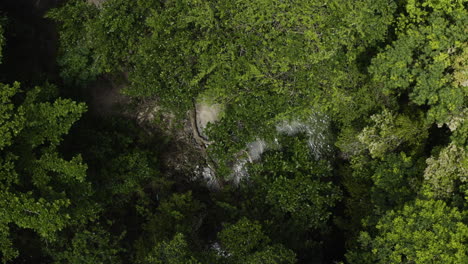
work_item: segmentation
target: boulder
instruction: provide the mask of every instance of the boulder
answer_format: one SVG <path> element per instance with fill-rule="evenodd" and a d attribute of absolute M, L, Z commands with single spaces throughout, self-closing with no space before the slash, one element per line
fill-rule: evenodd
<path fill-rule="evenodd" d="M 200 136 L 205 139 L 207 140 L 208 138 L 205 133 L 206 128 L 209 123 L 213 123 L 217 122 L 220 118 L 222 116 L 220 116 L 223 111 L 223 106 L 220 104 L 211 104 L 201 101 L 203 102 L 197 103 L 195 104 L 196 118 L 196 122 L 197 130 Z"/>

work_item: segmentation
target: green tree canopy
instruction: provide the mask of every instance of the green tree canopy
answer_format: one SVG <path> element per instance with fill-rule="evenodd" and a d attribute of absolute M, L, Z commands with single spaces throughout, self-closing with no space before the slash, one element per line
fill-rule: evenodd
<path fill-rule="evenodd" d="M 460 54 L 464 52 L 465 46 L 468 39 L 467 30 L 465 26 L 468 22 L 468 16 L 463 1 L 408 1 L 405 7 L 407 15 L 401 15 L 398 22 L 397 33 L 397 39 L 374 59 L 370 70 L 375 80 L 378 84 L 383 94 L 398 96 L 406 93 L 412 102 L 418 105 L 425 105 L 430 106 L 426 116 L 429 122 L 446 122 L 449 115 L 459 113 L 463 108 L 468 97 L 467 90 L 462 86 L 454 82 L 454 68 L 458 67 L 454 62 Z"/>
<path fill-rule="evenodd" d="M 153 264 L 197 264 L 201 263 L 191 256 L 192 253 L 189 250 L 187 243 L 184 238 L 183 234 L 177 233 L 171 241 L 167 242 L 162 242 L 155 246 L 148 256 L 146 258 L 144 263 Z"/>
<path fill-rule="evenodd" d="M 319 228 L 325 224 L 329 218 L 331 214 L 330 210 L 340 198 L 340 191 L 330 180 L 331 174 L 329 165 L 325 162 L 315 161 L 310 149 L 304 139 L 300 137 L 295 137 L 291 138 L 285 137 L 283 144 L 287 146 L 280 150 L 272 150 L 265 153 L 261 162 L 252 166 L 251 173 L 251 177 L 257 189 L 257 195 L 263 199 L 265 203 L 270 209 L 270 213 L 279 217 L 277 221 L 287 224 L 291 224 L 300 230 L 314 229 Z"/>
<path fill-rule="evenodd" d="M 468 155 L 468 74 L 467 0 L 302 0 L 288 1 L 266 0 L 68 0 L 46 13 L 49 20 L 31 19 L 17 12 L 29 2 L 34 14 L 53 1 L 0 1 L 0 25 L 0 45 L 11 44 L 0 55 L 11 59 L 37 46 L 55 50 L 55 41 L 37 30 L 55 31 L 55 21 L 59 35 L 57 69 L 62 77 L 60 89 L 40 77 L 40 87 L 26 89 L 18 83 L 0 84 L 0 250 L 3 262 L 98 263 L 235 263 L 340 263 L 346 256 L 349 263 L 467 263 Z M 96 93 L 113 103 L 114 98 L 96 80 L 108 80 L 129 99 L 123 110 L 97 116 L 91 110 L 77 125 L 87 106 L 59 96 L 67 94 L 98 104 Z M 214 104 L 221 110 L 218 121 L 208 124 L 202 134 L 197 126 L 201 103 Z M 19 61 L 33 61 L 30 71 L 39 72 L 35 67 L 46 62 L 24 55 Z M 167 119 L 175 131 L 174 135 L 160 134 Z M 7 40 L 1 36 L 5 28 L 3 13 L 11 20 Z M 206 180 L 220 187 L 215 192 L 207 189 Z M 195 153 L 196 159 L 180 150 L 182 145 Z M 45 26 L 30 26 L 37 22 Z"/>
<path fill-rule="evenodd" d="M 289 264 L 296 263 L 295 255 L 292 251 L 285 248 L 281 245 L 272 245 L 269 238 L 263 233 L 261 225 L 246 218 L 243 218 L 234 224 L 228 225 L 218 234 L 221 244 L 226 251 L 228 263 L 247 263 L 251 264 L 256 263 L 283 264 Z"/>
<path fill-rule="evenodd" d="M 465 247 L 468 240 L 468 227 L 463 221 L 463 216 L 461 212 L 456 209 L 446 205 L 445 202 L 438 200 L 417 200 L 413 203 L 407 204 L 400 210 L 388 212 L 379 222 L 376 226 L 376 236 L 366 233 L 362 233 L 360 239 L 363 247 L 366 248 L 365 252 L 355 252 L 348 255 L 349 259 L 351 263 L 444 263 L 464 263 L 468 261 L 468 249 Z"/>
<path fill-rule="evenodd" d="M 41 93 L 41 88 L 37 87 L 24 95 L 22 101 L 19 82 L 12 85 L 0 84 L 0 121 L 2 125 L 0 131 L 0 187 L 1 205 L 0 224 L 2 232 L 0 245 L 4 263 L 18 256 L 18 251 L 12 248 L 11 239 L 16 235 L 8 230 L 13 226 L 25 229 L 31 229 L 43 239 L 53 241 L 56 232 L 61 230 L 71 221 L 71 217 L 80 217 L 74 214 L 68 209 L 72 203 L 68 197 L 76 192 L 87 193 L 89 189 L 85 181 L 87 167 L 81 161 L 81 156 L 76 156 L 70 160 L 63 159 L 57 152 L 57 148 L 63 136 L 86 109 L 86 106 L 66 99 L 58 99 L 52 102 L 40 101 Z"/>

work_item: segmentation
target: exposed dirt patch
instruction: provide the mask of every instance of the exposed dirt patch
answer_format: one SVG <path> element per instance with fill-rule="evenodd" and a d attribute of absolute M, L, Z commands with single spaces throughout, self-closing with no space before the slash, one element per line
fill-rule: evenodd
<path fill-rule="evenodd" d="M 200 103 L 196 103 L 195 105 L 196 117 L 196 125 L 199 135 L 205 139 L 207 139 L 207 137 L 205 133 L 204 132 L 206 128 L 209 123 L 214 123 L 220 119 L 220 115 L 223 110 L 223 109 L 222 105 L 218 104 L 210 104 L 202 102 Z"/>

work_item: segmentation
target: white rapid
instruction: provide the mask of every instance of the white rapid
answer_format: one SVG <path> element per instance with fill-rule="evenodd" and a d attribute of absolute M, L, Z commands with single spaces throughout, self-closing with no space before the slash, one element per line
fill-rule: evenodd
<path fill-rule="evenodd" d="M 329 132 L 330 121 L 327 116 L 319 113 L 315 113 L 306 118 L 299 119 L 283 120 L 277 123 L 276 128 L 278 135 L 295 136 L 299 134 L 305 135 L 311 152 L 315 159 L 319 159 L 331 152 L 330 137 L 330 130 Z M 232 172 L 229 178 L 233 185 L 238 185 L 241 181 L 249 176 L 247 165 L 260 160 L 263 153 L 270 149 L 282 149 L 276 138 L 273 142 L 268 142 L 263 139 L 260 134 L 255 140 L 247 144 L 243 150 L 237 155 L 239 157 L 232 167 Z M 224 113 L 224 106 L 219 104 L 214 103 L 206 98 L 203 97 L 195 102 L 196 120 L 196 130 L 201 137 L 208 139 L 204 131 L 209 123 L 216 123 Z M 220 183 L 213 168 L 208 166 L 197 169 L 197 175 L 202 178 L 210 189 L 215 190 L 220 189 Z"/>
<path fill-rule="evenodd" d="M 327 116 L 319 114 L 315 114 L 304 120 L 282 121 L 276 125 L 276 131 L 280 134 L 292 136 L 302 133 L 306 135 L 309 148 L 315 159 L 319 159 L 325 156 L 331 152 L 332 148 L 330 144 L 330 133 L 329 129 L 330 121 Z M 232 174 L 230 176 L 234 185 L 238 185 L 242 179 L 246 179 L 249 175 L 246 164 L 260 160 L 261 156 L 266 150 L 274 148 L 281 148 L 276 138 L 275 138 L 274 142 L 268 143 L 265 140 L 257 138 L 256 140 L 247 144 L 245 151 L 248 157 L 238 159 L 234 165 Z"/>
<path fill-rule="evenodd" d="M 329 126 L 330 126 L 330 122 L 329 118 L 325 115 L 319 114 L 315 114 L 304 120 L 282 121 L 276 126 L 276 130 L 280 133 L 292 136 L 296 135 L 300 133 L 304 133 L 308 138 L 308 144 L 311 152 L 317 160 L 330 153 L 332 149 L 331 145 Z"/>

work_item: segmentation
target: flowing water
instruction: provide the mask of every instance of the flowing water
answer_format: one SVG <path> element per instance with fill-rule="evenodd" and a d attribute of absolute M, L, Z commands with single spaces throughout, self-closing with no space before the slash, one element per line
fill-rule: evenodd
<path fill-rule="evenodd" d="M 330 134 L 330 119 L 325 115 L 318 113 L 316 113 L 305 119 L 288 121 L 285 120 L 280 122 L 276 125 L 276 130 L 278 135 L 295 136 L 302 134 L 306 136 L 308 146 L 313 157 L 318 160 L 325 157 L 330 154 L 332 150 Z M 268 150 L 275 149 L 281 149 L 282 147 L 276 137 L 273 142 L 268 142 L 261 138 L 261 134 L 259 136 L 255 141 L 248 143 L 243 152 L 247 155 L 242 155 L 234 164 L 232 167 L 232 172 L 229 179 L 236 186 L 243 180 L 249 178 L 249 173 L 247 168 L 247 164 L 256 162 L 260 160 L 263 153 Z M 207 167 L 203 172 L 203 177 L 206 181 L 208 186 L 215 189 L 219 189 L 219 184 L 217 184 L 216 175 L 212 169 Z"/>

